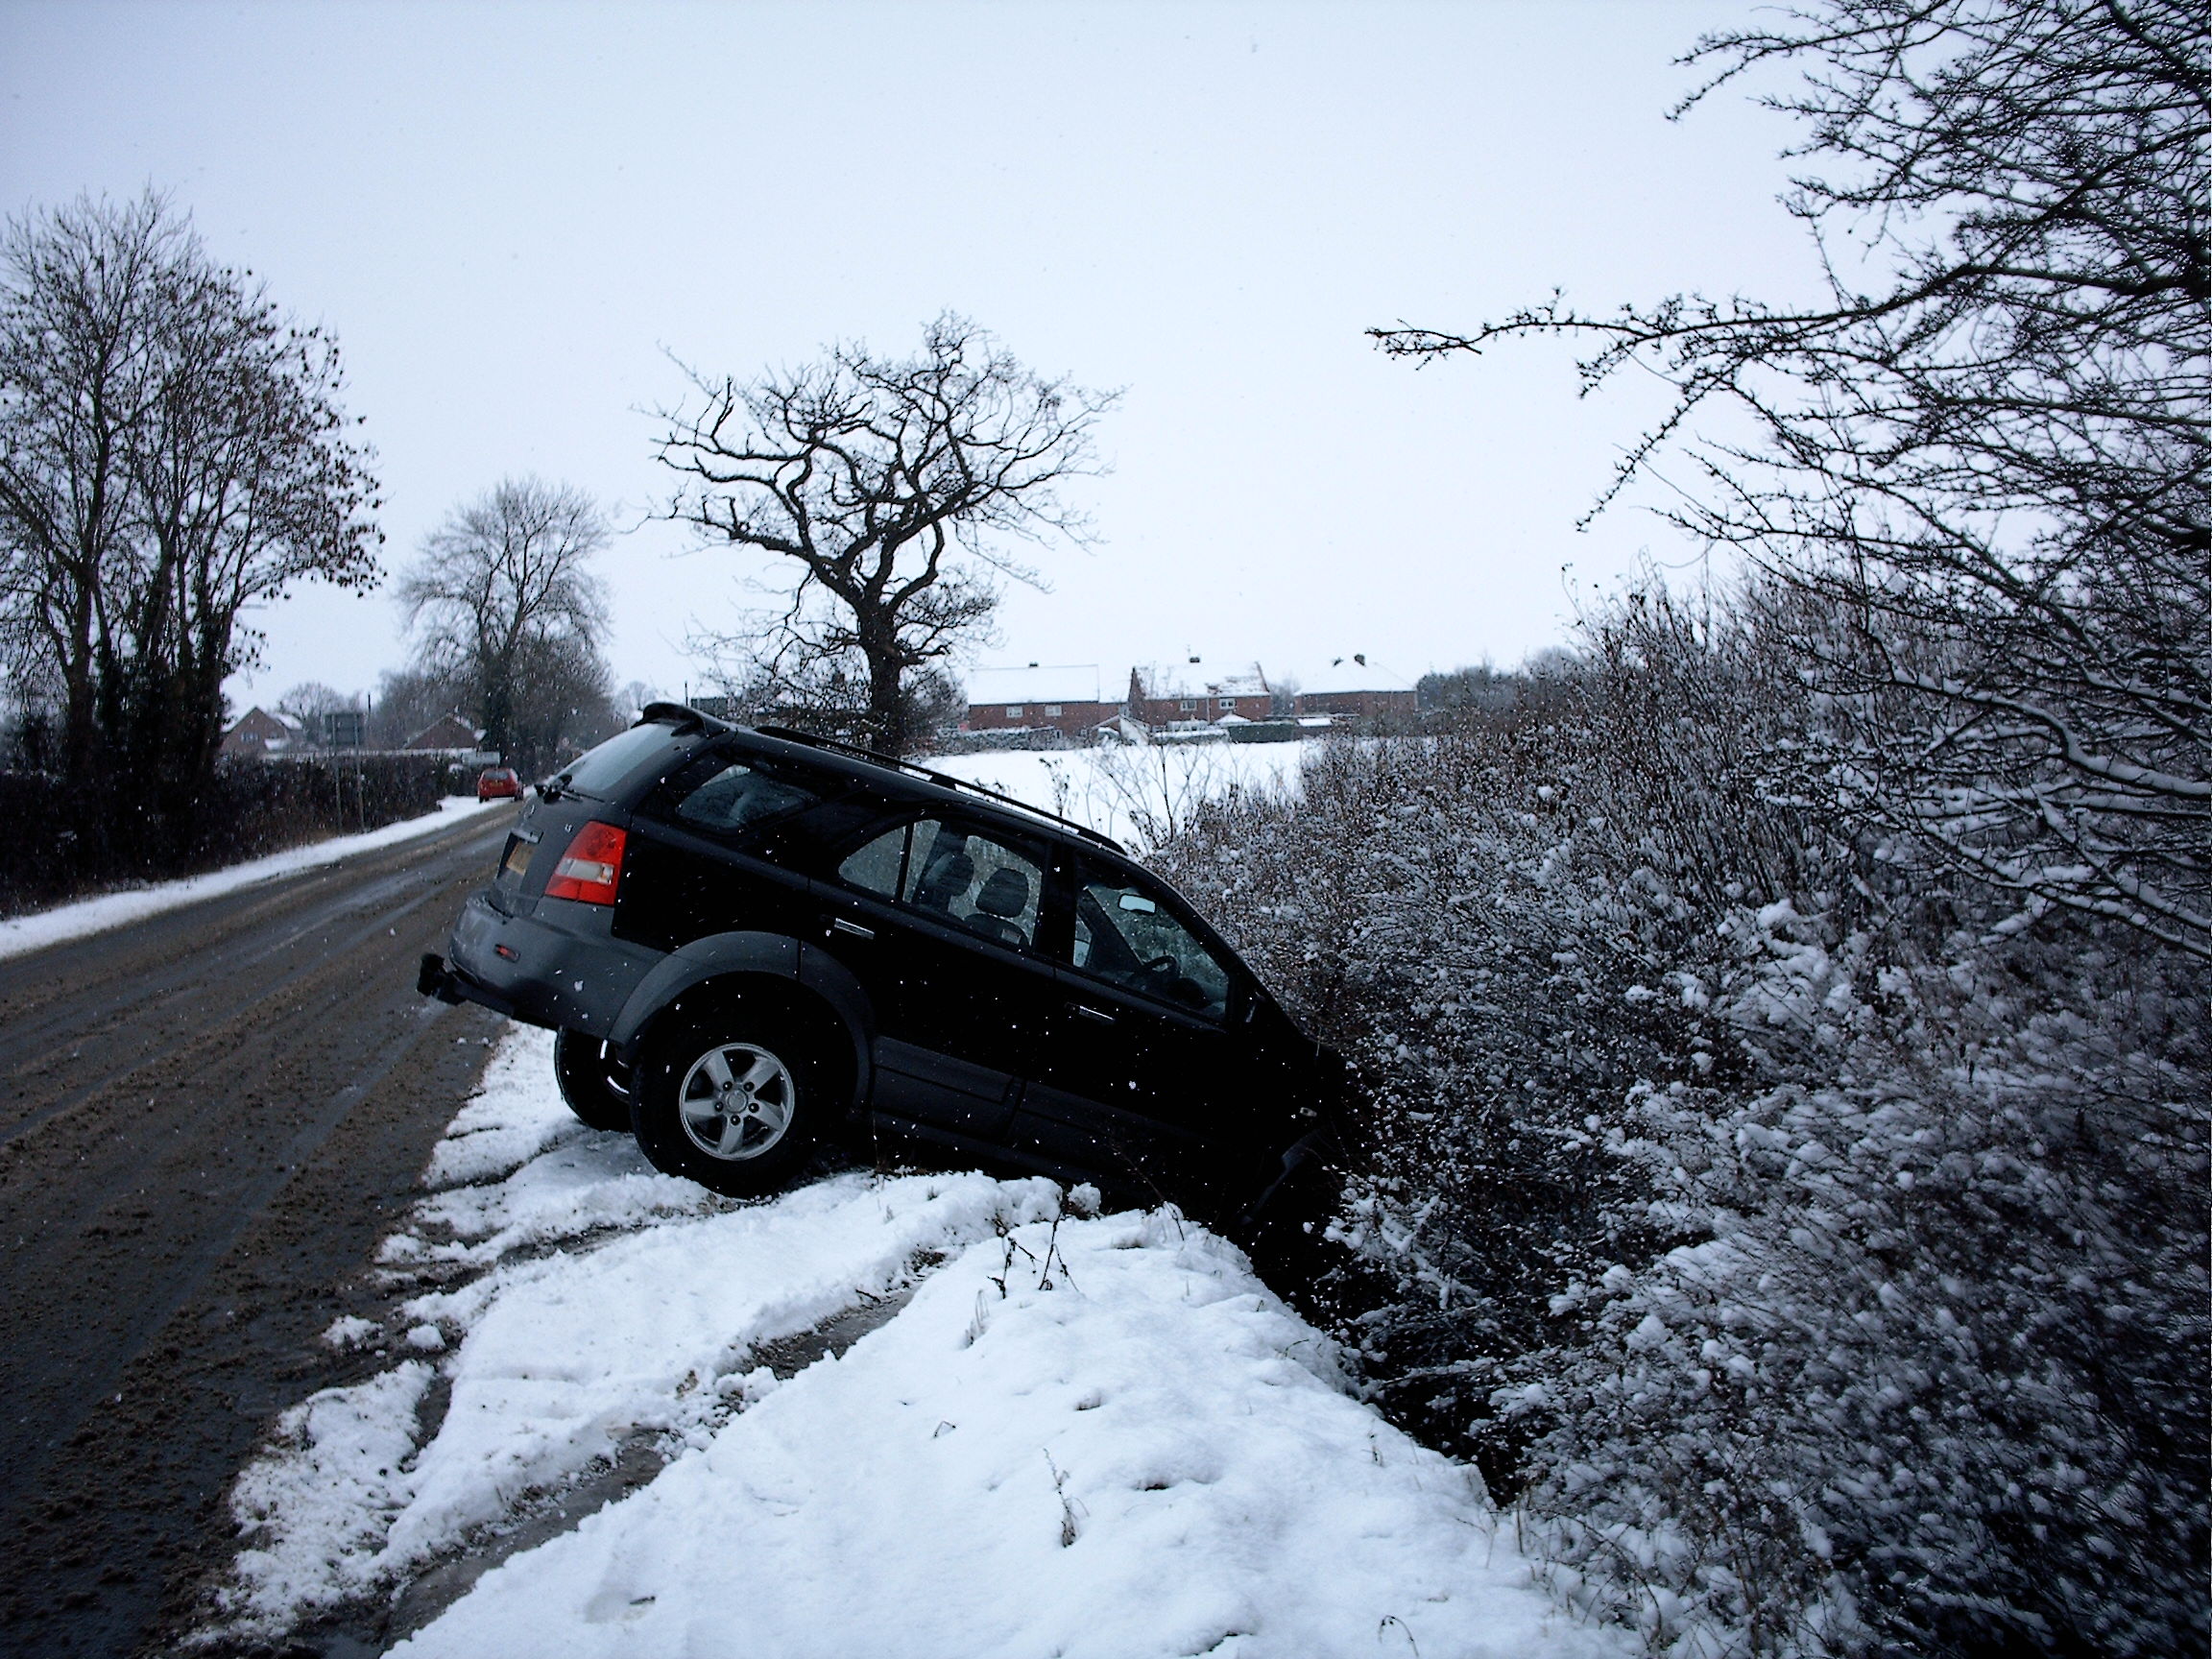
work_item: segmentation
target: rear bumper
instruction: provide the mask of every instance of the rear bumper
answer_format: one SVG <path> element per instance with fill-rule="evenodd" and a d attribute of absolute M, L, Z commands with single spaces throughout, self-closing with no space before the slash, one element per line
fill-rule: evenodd
<path fill-rule="evenodd" d="M 633 991 L 662 955 L 615 940 L 606 932 L 607 919 L 594 908 L 552 901 L 559 920 L 575 926 L 557 926 L 537 917 L 513 917 L 493 906 L 480 892 L 467 902 L 451 934 L 447 957 L 425 956 L 418 973 L 419 991 L 447 1002 L 470 1001 L 522 1022 L 606 1039 Z"/>

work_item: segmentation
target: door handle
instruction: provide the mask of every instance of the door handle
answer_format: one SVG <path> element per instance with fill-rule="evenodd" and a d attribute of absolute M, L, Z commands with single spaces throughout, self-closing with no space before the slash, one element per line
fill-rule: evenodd
<path fill-rule="evenodd" d="M 1109 1024 L 1116 1023 L 1116 1018 L 1112 1013 L 1083 1004 L 1077 1003 L 1071 1005 L 1074 1012 L 1078 1015 L 1098 1022 Z"/>
<path fill-rule="evenodd" d="M 863 939 L 872 940 L 877 937 L 875 930 L 841 917 L 835 917 L 830 920 L 830 928 Z"/>

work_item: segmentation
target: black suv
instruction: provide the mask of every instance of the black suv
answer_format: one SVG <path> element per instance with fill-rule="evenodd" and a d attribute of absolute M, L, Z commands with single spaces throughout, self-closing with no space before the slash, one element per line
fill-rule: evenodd
<path fill-rule="evenodd" d="M 543 783 L 508 840 L 495 879 L 466 902 L 445 959 L 423 958 L 421 990 L 556 1029 L 559 1084 L 577 1116 L 598 1128 L 630 1128 L 654 1166 L 729 1194 L 755 1195 L 781 1186 L 820 1139 L 869 1133 L 1142 1198 L 1171 1197 L 1218 1216 L 1244 1212 L 1308 1161 L 1340 1091 L 1341 1064 L 1299 1031 L 1249 970 L 1180 897 L 1104 836 L 952 778 L 792 731 L 738 729 L 680 705 L 652 704 L 634 726 Z"/>

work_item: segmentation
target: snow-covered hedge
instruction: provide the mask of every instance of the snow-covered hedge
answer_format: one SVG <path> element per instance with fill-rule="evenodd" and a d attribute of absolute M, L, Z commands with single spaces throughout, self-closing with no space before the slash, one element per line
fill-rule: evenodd
<path fill-rule="evenodd" d="M 2031 926 L 1836 810 L 1798 759 L 1824 710 L 1756 607 L 1693 615 L 1659 597 L 1598 620 L 1571 694 L 1456 737 L 1336 744 L 1309 765 L 1297 794 L 1235 790 L 1202 809 L 1154 855 L 1369 1081 L 1376 1145 L 1342 1224 L 1368 1279 L 1338 1289 L 1376 1389 L 1404 1421 L 1477 1462 L 1547 1547 L 1560 1589 L 1643 1629 L 1657 1651 L 2201 1651 L 2206 1632 L 2207 1069 L 2204 975 L 2137 936 L 2047 916 Z"/>

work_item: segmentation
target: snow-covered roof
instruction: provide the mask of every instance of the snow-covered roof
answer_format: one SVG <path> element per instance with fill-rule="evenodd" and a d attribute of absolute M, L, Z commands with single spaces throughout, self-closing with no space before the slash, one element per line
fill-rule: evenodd
<path fill-rule="evenodd" d="M 302 723 L 295 717 L 282 711 L 255 706 L 245 711 L 226 731 L 227 736 L 249 729 L 250 723 L 259 721 L 277 727 L 296 735 L 303 732 Z"/>
<path fill-rule="evenodd" d="M 1253 660 L 1224 658 L 1137 666 L 1135 670 L 1148 697 L 1163 698 L 1265 695 L 1274 687 L 1262 663 Z"/>
<path fill-rule="evenodd" d="M 1207 682 L 1209 695 L 1233 697 L 1267 695 L 1272 689 L 1262 671 L 1255 663 L 1249 671 L 1212 679 Z"/>
<path fill-rule="evenodd" d="M 967 697 L 971 706 L 1087 703 L 1103 701 L 1097 664 L 1030 665 L 974 669 L 967 676 Z"/>
<path fill-rule="evenodd" d="M 1298 690 L 1310 694 L 1338 694 L 1361 691 L 1412 691 L 1415 687 L 1412 680 L 1378 664 L 1371 659 L 1361 660 L 1363 654 L 1354 654 L 1323 661 L 1297 675 Z"/>

